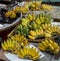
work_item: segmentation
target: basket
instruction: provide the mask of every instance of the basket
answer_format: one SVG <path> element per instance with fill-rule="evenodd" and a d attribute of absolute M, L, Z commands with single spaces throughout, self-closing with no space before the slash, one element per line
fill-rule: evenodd
<path fill-rule="evenodd" d="M 7 30 L 15 26 L 20 23 L 20 19 L 22 18 L 22 13 L 21 16 L 15 19 L 16 20 L 11 23 L 10 24 L 6 23 L 1 26 L 3 27 L 0 27 L 0 32 Z M 11 20 L 11 19 L 10 18 L 10 20 Z"/>

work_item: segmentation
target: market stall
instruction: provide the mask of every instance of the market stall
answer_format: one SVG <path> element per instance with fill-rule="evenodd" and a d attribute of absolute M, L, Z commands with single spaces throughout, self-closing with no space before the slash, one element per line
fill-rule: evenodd
<path fill-rule="evenodd" d="M 42 0 L 40 1 L 31 1 L 25 2 L 27 1 L 21 2 L 16 2 L 15 0 L 15 4 L 12 4 L 12 3 L 6 6 L 3 6 L 7 8 L 6 9 L 2 9 L 1 7 L 0 13 L 1 11 L 0 19 L 1 17 L 0 22 L 0 33 L 2 34 L 3 31 L 8 31 L 6 32 L 10 34 L 7 34 L 7 36 L 5 40 L 2 37 L 1 42 L 0 58 L 3 61 L 57 61 L 55 60 L 60 61 L 60 6 L 57 6 L 49 4 L 43 3 Z M 4 35 L 0 36 L 3 37 L 3 36 Z M 12 29 L 13 28 L 15 29 Z"/>

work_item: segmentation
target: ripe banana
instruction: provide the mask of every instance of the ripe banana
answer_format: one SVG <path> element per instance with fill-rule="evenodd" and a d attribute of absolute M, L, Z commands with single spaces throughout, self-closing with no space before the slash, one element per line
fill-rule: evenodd
<path fill-rule="evenodd" d="M 53 40 L 49 39 L 45 39 L 47 40 L 44 40 L 40 43 L 38 44 L 38 48 L 43 51 L 48 51 L 54 53 L 52 54 L 56 54 L 59 53 L 60 49 L 60 46 L 57 44 L 59 43 L 57 43 Z"/>

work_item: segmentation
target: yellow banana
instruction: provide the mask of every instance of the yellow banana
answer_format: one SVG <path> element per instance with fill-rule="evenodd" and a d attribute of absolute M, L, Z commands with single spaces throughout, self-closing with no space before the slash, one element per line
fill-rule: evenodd
<path fill-rule="evenodd" d="M 3 43 L 2 44 L 2 48 L 5 50 L 7 50 L 7 49 Z"/>
<path fill-rule="evenodd" d="M 31 39 L 35 39 L 36 38 L 30 35 L 27 36 Z"/>
<path fill-rule="evenodd" d="M 53 50 L 54 50 L 54 49 L 53 45 L 49 44 L 50 49 Z"/>

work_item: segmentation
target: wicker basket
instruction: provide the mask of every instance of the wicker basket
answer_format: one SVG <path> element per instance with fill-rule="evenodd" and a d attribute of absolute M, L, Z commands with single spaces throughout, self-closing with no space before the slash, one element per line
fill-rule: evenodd
<path fill-rule="evenodd" d="M 14 21 L 13 23 L 9 24 L 6 23 L 5 25 L 4 23 L 2 27 L 0 27 L 0 32 L 7 30 L 15 26 L 20 23 L 20 19 L 22 18 L 22 13 L 21 16 Z"/>

